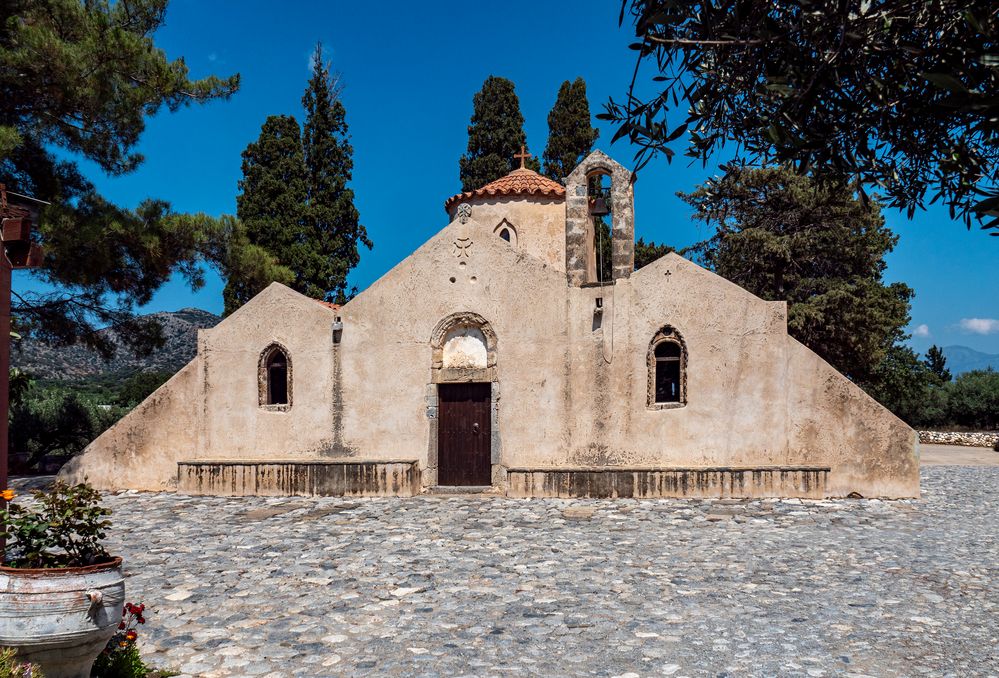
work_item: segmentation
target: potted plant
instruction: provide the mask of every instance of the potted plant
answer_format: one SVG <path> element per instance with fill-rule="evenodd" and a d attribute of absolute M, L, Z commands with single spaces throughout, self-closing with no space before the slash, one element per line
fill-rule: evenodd
<path fill-rule="evenodd" d="M 58 481 L 50 492 L 36 491 L 32 493 L 34 501 L 27 504 L 13 503 L 0 513 L 0 530 L 7 542 L 0 573 L 0 646 L 16 648 L 19 659 L 37 664 L 47 678 L 88 678 L 94 661 L 118 627 L 125 599 L 125 591 L 120 558 L 112 557 L 102 545 L 110 511 L 100 505 L 100 494 L 86 483 L 73 486 Z"/>

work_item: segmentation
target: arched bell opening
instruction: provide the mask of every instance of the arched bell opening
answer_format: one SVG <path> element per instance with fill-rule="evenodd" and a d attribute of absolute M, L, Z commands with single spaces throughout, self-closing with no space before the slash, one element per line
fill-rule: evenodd
<path fill-rule="evenodd" d="M 588 241 L 587 262 L 587 283 L 603 283 L 612 282 L 613 276 L 612 230 L 611 226 L 612 216 L 611 175 L 607 170 L 600 168 L 587 174 L 587 209 L 591 221 Z"/>
<path fill-rule="evenodd" d="M 630 276 L 634 268 L 633 177 L 631 172 L 600 151 L 593 151 L 572 172 L 566 179 L 566 272 L 569 285 L 607 284 Z"/>

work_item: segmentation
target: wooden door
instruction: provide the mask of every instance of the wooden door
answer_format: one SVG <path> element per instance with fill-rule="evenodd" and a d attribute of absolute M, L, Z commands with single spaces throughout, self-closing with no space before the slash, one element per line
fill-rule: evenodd
<path fill-rule="evenodd" d="M 439 415 L 438 430 L 438 484 L 452 486 L 482 486 L 491 485 L 491 430 L 490 403 L 491 385 L 487 383 L 464 383 L 460 384 L 440 384 L 438 388 Z"/>

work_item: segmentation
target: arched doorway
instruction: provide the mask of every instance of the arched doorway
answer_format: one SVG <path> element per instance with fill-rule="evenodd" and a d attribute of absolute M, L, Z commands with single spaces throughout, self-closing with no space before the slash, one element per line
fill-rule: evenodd
<path fill-rule="evenodd" d="M 493 481 L 493 467 L 498 461 L 496 426 L 496 336 L 488 322 L 477 314 L 465 312 L 451 315 L 441 321 L 435 329 L 431 339 L 433 353 L 432 374 L 436 392 L 437 416 L 431 427 L 430 466 L 435 472 L 436 484 L 442 486 L 490 486 Z"/>

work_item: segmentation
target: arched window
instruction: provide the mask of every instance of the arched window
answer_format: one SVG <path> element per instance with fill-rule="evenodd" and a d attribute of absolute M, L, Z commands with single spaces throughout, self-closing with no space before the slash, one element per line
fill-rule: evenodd
<path fill-rule="evenodd" d="M 648 358 L 649 365 L 648 394 L 648 407 L 655 409 L 666 409 L 686 405 L 686 350 L 684 342 L 678 332 L 671 327 L 665 326 L 656 334 L 651 343 Z"/>
<path fill-rule="evenodd" d="M 275 344 L 270 346 L 262 353 L 258 373 L 259 397 L 259 404 L 268 409 L 282 411 L 288 409 L 291 404 L 291 364 L 288 353 L 283 347 Z"/>
<path fill-rule="evenodd" d="M 656 346 L 654 351 L 655 361 L 655 403 L 680 402 L 680 379 L 681 373 L 680 369 L 681 349 L 679 345 L 670 341 L 664 341 Z"/>
<path fill-rule="evenodd" d="M 517 238 L 518 236 L 516 228 L 511 222 L 504 218 L 495 226 L 493 231 L 495 235 L 506 241 L 515 247 L 517 246 Z"/>

